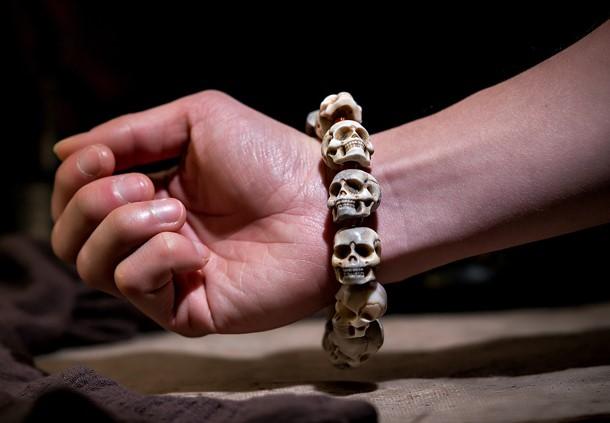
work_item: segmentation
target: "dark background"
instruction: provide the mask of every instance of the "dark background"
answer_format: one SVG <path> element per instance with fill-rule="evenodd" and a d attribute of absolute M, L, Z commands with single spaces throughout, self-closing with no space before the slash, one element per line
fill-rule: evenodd
<path fill-rule="evenodd" d="M 230 5 L 224 12 L 202 5 L 174 2 L 154 5 L 149 2 L 3 2 L 3 39 L 8 41 L 4 63 L 4 87 L 10 111 L 5 126 L 0 171 L 6 190 L 0 225 L 0 232 L 24 232 L 47 239 L 50 227 L 48 203 L 56 162 L 50 150 L 54 142 L 122 114 L 145 109 L 210 87 L 227 92 L 249 106 L 298 129 L 303 129 L 305 116 L 328 94 L 348 90 L 364 108 L 365 125 L 371 134 L 438 111 L 472 93 L 506 79 L 542 61 L 586 35 L 608 17 L 607 7 L 577 3 L 534 12 L 530 7 L 494 3 L 493 8 L 449 10 L 438 5 L 429 13 L 380 7 L 372 11 L 350 3 L 336 10 L 327 5 L 291 4 L 283 7 Z M 604 226 L 458 262 L 388 287 L 391 312 L 413 312 L 470 310 L 575 304 L 608 300 L 610 226 Z"/>

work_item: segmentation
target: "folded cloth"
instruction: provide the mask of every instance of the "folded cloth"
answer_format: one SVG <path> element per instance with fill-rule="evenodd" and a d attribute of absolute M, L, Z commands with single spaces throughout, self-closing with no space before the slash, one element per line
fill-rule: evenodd
<path fill-rule="evenodd" d="M 159 329 L 125 301 L 89 289 L 80 282 L 75 272 L 55 259 L 48 245 L 19 236 L 0 238 L 0 421 L 47 421 L 57 419 L 85 419 L 89 422 L 101 421 L 142 422 L 259 422 L 276 421 L 299 422 L 377 422 L 376 409 L 364 401 L 345 400 L 321 395 L 269 395 L 242 401 L 222 400 L 203 396 L 186 398 L 176 396 L 144 395 L 131 391 L 85 367 L 76 367 L 50 376 L 35 366 L 33 356 L 68 346 L 91 344 L 127 339 L 144 330 Z"/>

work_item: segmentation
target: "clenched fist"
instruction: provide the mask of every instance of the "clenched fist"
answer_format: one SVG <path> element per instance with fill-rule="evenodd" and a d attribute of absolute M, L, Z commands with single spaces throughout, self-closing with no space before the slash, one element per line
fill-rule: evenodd
<path fill-rule="evenodd" d="M 218 92 L 203 92 L 144 112 L 123 116 L 58 143 L 54 149 L 62 162 L 56 174 L 52 202 L 53 228 L 52 245 L 55 252 L 63 261 L 76 263 L 79 275 L 88 285 L 127 299 L 166 329 L 190 336 L 263 330 L 287 324 L 309 314 L 331 302 L 337 284 L 330 272 L 325 184 L 320 161 L 320 146 L 316 140 L 259 113 Z M 176 157 L 180 158 L 179 167 L 161 177 L 150 177 L 142 173 L 123 173 L 127 169 Z"/>

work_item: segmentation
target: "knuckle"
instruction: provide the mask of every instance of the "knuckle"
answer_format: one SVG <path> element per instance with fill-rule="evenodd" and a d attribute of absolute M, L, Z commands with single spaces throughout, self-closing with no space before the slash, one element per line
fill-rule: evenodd
<path fill-rule="evenodd" d="M 123 262 L 118 265 L 115 269 L 114 274 L 114 281 L 117 288 L 120 292 L 126 296 L 136 291 L 137 291 L 137 285 L 133 283 L 134 280 L 131 276 L 131 272 L 129 268 L 129 265 Z"/>
<path fill-rule="evenodd" d="M 133 230 L 138 223 L 138 217 L 141 213 L 133 208 L 139 209 L 139 205 L 128 205 L 112 210 L 108 216 L 108 223 L 116 234 L 121 237 Z"/>
<path fill-rule="evenodd" d="M 119 128 L 119 132 L 124 136 L 130 137 L 135 134 L 133 123 L 137 117 L 137 113 L 128 113 L 111 120 L 110 122 L 116 125 L 117 128 Z"/>
<path fill-rule="evenodd" d="M 192 118 L 194 120 L 198 120 L 203 119 L 207 121 L 214 122 L 220 119 L 229 119 L 225 115 L 235 113 L 227 113 L 235 109 L 233 106 L 236 102 L 232 97 L 225 93 L 217 90 L 205 90 L 190 97 L 186 105 L 188 109 L 189 114 L 193 113 Z"/>
<path fill-rule="evenodd" d="M 64 189 L 65 191 L 65 181 L 64 183 L 65 178 L 63 176 L 62 168 L 65 164 L 65 162 L 64 161 L 59 167 L 55 173 L 54 177 L 53 188 L 53 195 L 59 195 Z"/>
<path fill-rule="evenodd" d="M 63 244 L 61 237 L 59 233 L 58 226 L 56 223 L 53 227 L 51 234 L 51 247 L 54 254 L 61 260 L 68 263 L 72 262 L 74 258 L 70 256 L 69 252 L 67 250 Z"/>
<path fill-rule="evenodd" d="M 70 160 L 65 160 L 60 164 L 55 173 L 54 178 L 54 185 L 57 190 L 65 190 L 69 188 L 72 184 L 73 178 L 70 177 L 69 166 L 71 165 L 75 167 L 76 165 Z"/>
<path fill-rule="evenodd" d="M 76 208 L 86 221 L 88 222 L 97 220 L 98 209 L 99 208 L 95 207 L 94 195 L 91 195 L 91 190 L 88 186 L 84 186 L 75 193 L 74 198 L 74 203 Z"/>
<path fill-rule="evenodd" d="M 91 262 L 91 258 L 86 248 L 83 248 L 79 253 L 76 259 L 76 269 L 78 274 L 83 282 L 88 286 L 94 288 L 98 288 L 96 281 L 91 276 L 90 268 L 92 264 Z"/>
<path fill-rule="evenodd" d="M 202 91 L 198 95 L 199 99 L 203 101 L 226 101 L 232 99 L 229 95 L 222 91 L 214 89 L 209 89 Z"/>

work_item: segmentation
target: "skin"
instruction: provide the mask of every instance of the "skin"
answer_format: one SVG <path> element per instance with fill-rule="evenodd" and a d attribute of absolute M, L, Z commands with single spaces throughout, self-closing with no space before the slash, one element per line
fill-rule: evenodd
<path fill-rule="evenodd" d="M 62 162 L 56 174 L 52 203 L 53 227 L 52 246 L 59 258 L 75 264 L 85 284 L 126 298 L 164 327 L 188 336 L 265 330 L 295 321 L 330 303 L 338 287 L 330 267 L 332 227 L 326 207 L 328 176 L 320 160 L 320 142 L 247 107 L 224 94 L 208 90 L 147 111 L 123 116 L 56 144 L 55 151 Z M 382 263 L 377 276 L 381 282 L 397 281 L 451 261 L 608 222 L 610 218 L 610 29 L 608 22 L 570 48 L 510 80 L 480 92 L 435 115 L 374 135 L 373 171 L 383 190 L 383 201 L 376 214 L 376 228 L 382 239 Z M 180 157 L 178 169 L 161 177 L 119 171 L 173 157 Z"/>

